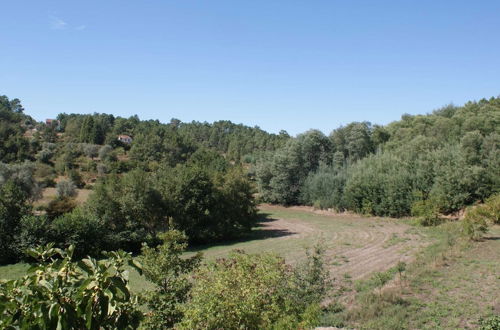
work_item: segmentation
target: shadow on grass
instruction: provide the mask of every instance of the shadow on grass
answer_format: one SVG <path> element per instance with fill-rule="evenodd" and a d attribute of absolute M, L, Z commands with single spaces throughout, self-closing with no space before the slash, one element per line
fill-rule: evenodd
<path fill-rule="evenodd" d="M 267 228 L 266 224 L 270 224 L 278 219 L 273 218 L 267 213 L 259 213 L 257 223 L 255 227 L 248 233 L 241 237 L 236 239 L 216 242 L 212 243 L 195 245 L 191 246 L 188 250 L 188 252 L 196 252 L 204 250 L 211 247 L 221 246 L 231 246 L 240 243 L 244 242 L 248 242 L 256 240 L 263 240 L 271 238 L 275 238 L 289 236 L 297 233 L 290 231 L 286 229 L 281 229 Z"/>

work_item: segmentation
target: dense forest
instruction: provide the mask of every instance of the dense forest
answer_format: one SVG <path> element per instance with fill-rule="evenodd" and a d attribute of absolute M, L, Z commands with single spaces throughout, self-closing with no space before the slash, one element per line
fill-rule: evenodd
<path fill-rule="evenodd" d="M 313 205 L 322 208 L 333 208 L 340 211 L 346 210 L 367 214 L 398 217 L 431 209 L 438 213 L 449 213 L 457 211 L 472 203 L 483 200 L 500 189 L 500 97 L 476 102 L 470 102 L 461 107 L 450 105 L 437 110 L 427 115 L 403 115 L 400 121 L 393 122 L 386 126 L 371 125 L 367 122 L 355 122 L 334 130 L 327 136 L 318 131 L 312 130 L 288 141 L 284 147 L 260 160 L 257 165 L 256 176 L 261 196 L 264 201 L 288 205 L 299 204 Z"/>
<path fill-rule="evenodd" d="M 241 239 L 249 235 L 258 222 L 257 204 L 261 202 L 286 205 L 309 205 L 317 208 L 393 217 L 415 216 L 425 226 L 438 224 L 444 216 L 479 202 L 499 203 L 493 196 L 500 191 L 500 98 L 485 99 L 460 106 L 449 105 L 426 115 L 402 115 L 401 120 L 382 126 L 358 121 L 335 129 L 328 136 L 317 130 L 311 130 L 292 138 L 284 131 L 272 135 L 258 128 L 222 121 L 212 123 L 142 120 L 137 117 L 123 118 L 105 114 L 60 114 L 53 120 L 39 123 L 26 113 L 19 100 L 0 96 L 0 264 L 28 261 L 36 265 L 23 280 L 0 284 L 0 327 L 42 328 L 46 325 L 94 329 L 120 327 L 172 328 L 235 328 L 244 320 L 254 328 L 302 328 L 314 325 L 328 283 L 321 248 L 317 245 L 302 264 L 288 266 L 282 258 L 272 254 L 250 255 L 238 250 L 227 258 L 201 265 L 201 255 L 183 256 L 188 246 Z M 126 264 L 143 273 L 156 289 L 134 302 L 127 288 Z M 56 195 L 45 205 L 35 204 L 47 189 L 55 189 Z M 66 305 L 52 299 L 59 288 L 72 297 Z M 37 298 L 22 302 L 21 287 L 25 287 Z M 47 314 L 45 319 L 38 318 L 35 325 L 31 315 Z M 77 197 L 85 191 L 90 195 L 82 201 Z M 141 265 L 129 253 L 141 256 Z M 249 296 L 241 294 L 242 287 L 249 290 Z M 152 313 L 139 312 L 145 305 Z"/>

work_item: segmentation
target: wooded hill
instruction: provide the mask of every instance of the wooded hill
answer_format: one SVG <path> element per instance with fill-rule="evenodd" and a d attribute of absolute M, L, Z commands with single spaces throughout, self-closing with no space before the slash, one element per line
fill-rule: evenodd
<path fill-rule="evenodd" d="M 61 114 L 51 123 L 38 123 L 25 114 L 20 101 L 2 96 L 0 100 L 0 203 L 1 263 L 12 262 L 21 259 L 24 249 L 48 242 L 54 242 L 62 247 L 75 243 L 77 255 L 97 255 L 102 249 L 138 251 L 143 242 L 156 242 L 159 233 L 174 228 L 184 231 L 192 242 L 204 243 L 236 238 L 250 231 L 256 220 L 256 193 L 259 201 L 289 205 L 304 204 L 368 214 L 400 217 L 410 215 L 420 216 L 424 225 L 438 223 L 440 214 L 453 212 L 473 203 L 481 201 L 500 190 L 500 98 L 470 102 L 460 107 L 450 105 L 426 115 L 403 115 L 401 119 L 385 126 L 373 125 L 367 122 L 355 122 L 336 129 L 328 136 L 317 130 L 311 130 L 292 138 L 285 132 L 270 134 L 258 128 L 221 121 L 213 123 L 183 123 L 175 119 L 166 124 L 151 120 L 141 121 L 136 115 L 127 119 L 105 114 Z M 32 201 L 39 197 L 40 189 L 57 185 L 58 196 L 46 207 L 33 212 Z M 74 199 L 75 188 L 93 189 L 87 203 L 78 206 Z M 131 144 L 119 142 L 118 135 L 129 135 L 132 139 Z"/>
<path fill-rule="evenodd" d="M 291 140 L 279 151 L 269 155 L 258 162 L 256 173 L 259 190 L 264 201 L 285 204 L 305 204 L 376 215 L 394 216 L 419 215 L 426 212 L 433 214 L 454 212 L 469 204 L 483 200 L 500 189 L 500 97 L 468 103 L 461 107 L 450 105 L 437 110 L 427 115 L 403 115 L 400 121 L 393 122 L 386 126 L 372 125 L 367 122 L 356 122 L 334 130 L 327 136 L 316 130 L 306 132 Z"/>

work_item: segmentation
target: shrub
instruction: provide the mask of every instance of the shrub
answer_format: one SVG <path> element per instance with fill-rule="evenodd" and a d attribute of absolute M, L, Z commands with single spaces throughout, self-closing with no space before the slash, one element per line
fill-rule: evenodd
<path fill-rule="evenodd" d="M 69 170 L 68 173 L 69 180 L 78 188 L 82 188 L 85 184 L 79 172 L 75 170 Z"/>
<path fill-rule="evenodd" d="M 26 258 L 25 252 L 30 248 L 36 248 L 34 247 L 45 245 L 50 242 L 52 236 L 51 233 L 51 222 L 49 218 L 45 216 L 36 216 L 30 215 L 22 218 L 20 222 L 20 229 L 19 234 L 16 238 L 16 251 L 17 255 L 21 258 Z"/>
<path fill-rule="evenodd" d="M 166 207 L 163 213 L 170 217 L 169 226 L 185 232 L 191 242 L 205 243 L 238 237 L 250 231 L 256 220 L 256 209 L 253 197 L 252 185 L 241 170 L 232 169 L 222 175 L 207 171 L 198 166 L 178 166 L 174 169 L 166 168 L 157 173 L 155 185 L 165 201 Z"/>
<path fill-rule="evenodd" d="M 479 240 L 488 230 L 488 224 L 500 224 L 500 194 L 497 194 L 486 200 L 484 204 L 468 208 L 465 216 L 462 222 L 462 231 L 465 236 L 472 240 Z"/>
<path fill-rule="evenodd" d="M 101 161 L 108 160 L 111 156 L 113 149 L 112 147 L 108 145 L 103 145 L 99 150 L 98 154 Z"/>
<path fill-rule="evenodd" d="M 483 205 L 480 205 L 474 208 L 468 213 L 470 217 L 479 218 L 483 218 L 487 222 L 493 224 L 500 224 L 500 194 L 496 194 L 487 199 Z"/>
<path fill-rule="evenodd" d="M 56 184 L 54 180 L 55 180 L 56 176 L 55 170 L 50 166 L 46 164 L 41 163 L 37 163 L 35 170 L 35 176 L 42 187 L 54 187 Z"/>
<path fill-rule="evenodd" d="M 488 226 L 484 218 L 477 218 L 466 216 L 462 221 L 462 229 L 465 236 L 472 240 L 479 240 L 488 230 Z"/>
<path fill-rule="evenodd" d="M 52 150 L 44 149 L 42 149 L 36 154 L 36 158 L 39 162 L 44 163 L 50 163 L 50 160 L 54 154 Z"/>
<path fill-rule="evenodd" d="M 77 206 L 76 200 L 74 198 L 66 197 L 61 197 L 63 198 L 58 198 L 51 201 L 48 205 L 46 209 L 47 216 L 51 219 L 53 219 L 71 211 Z"/>
<path fill-rule="evenodd" d="M 20 230 L 20 221 L 22 217 L 30 213 L 30 207 L 28 203 L 28 194 L 22 190 L 21 186 L 12 180 L 10 180 L 0 186 L 0 264 L 8 263 L 17 261 L 18 257 L 15 247 L 15 242 Z"/>
<path fill-rule="evenodd" d="M 305 204 L 312 205 L 318 208 L 324 209 L 329 208 L 334 208 L 338 210 L 344 209 L 344 206 L 342 198 L 346 179 L 346 173 L 344 169 L 336 170 L 332 167 L 322 167 L 316 172 L 309 175 L 306 179 L 302 190 L 301 199 Z"/>
<path fill-rule="evenodd" d="M 283 259 L 272 254 L 249 255 L 241 251 L 233 251 L 228 258 L 219 259 L 201 268 L 194 274 L 195 282 L 191 292 L 191 298 L 184 307 L 185 316 L 178 328 L 185 329 L 201 328 L 218 329 L 231 329 L 294 328 L 315 327 L 320 314 L 319 303 L 323 297 L 324 292 L 323 277 L 322 266 L 321 257 L 315 254 L 311 254 L 308 262 L 301 268 L 294 269 L 286 264 Z"/>
<path fill-rule="evenodd" d="M 97 256 L 102 251 L 109 248 L 110 243 L 107 236 L 108 230 L 99 219 L 76 208 L 73 212 L 65 214 L 55 219 L 51 225 L 51 241 L 55 242 L 60 247 L 67 247 L 71 245 L 75 245 L 75 256 L 81 257 L 88 255 Z"/>
<path fill-rule="evenodd" d="M 201 261 L 201 253 L 189 258 L 181 257 L 187 246 L 187 236 L 181 232 L 173 230 L 165 233 L 160 236 L 164 243 L 154 248 L 144 245 L 142 249 L 142 256 L 141 261 L 143 265 L 144 274 L 147 279 L 155 284 L 155 289 L 144 296 L 144 301 L 150 310 L 143 324 L 146 328 L 157 329 L 171 328 L 182 319 L 183 314 L 180 305 L 186 301 L 191 284 L 187 275 L 196 269 Z"/>
<path fill-rule="evenodd" d="M 436 203 L 432 200 L 426 199 L 428 200 L 418 200 L 413 203 L 411 209 L 411 215 L 418 217 L 419 225 L 426 226 L 434 226 L 438 225 L 443 222 L 439 216 L 439 209 Z"/>
<path fill-rule="evenodd" d="M 480 319 L 479 323 L 480 327 L 481 330 L 500 330 L 500 315 L 495 315 L 489 317 Z"/>
<path fill-rule="evenodd" d="M 58 182 L 56 186 L 57 192 L 57 198 L 61 199 L 69 197 L 75 197 L 77 194 L 77 192 L 75 184 L 70 180 L 68 181 L 64 180 L 59 182 Z"/>
<path fill-rule="evenodd" d="M 98 155 L 99 153 L 99 149 L 100 149 L 99 145 L 89 144 L 83 144 L 82 149 L 83 153 L 88 157 L 92 159 Z"/>

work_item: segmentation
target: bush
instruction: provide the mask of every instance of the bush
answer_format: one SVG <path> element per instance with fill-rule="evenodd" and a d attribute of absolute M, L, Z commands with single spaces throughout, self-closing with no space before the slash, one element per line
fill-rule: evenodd
<path fill-rule="evenodd" d="M 468 208 L 465 216 L 462 222 L 462 228 L 465 236 L 472 240 L 479 240 L 488 230 L 488 224 L 500 224 L 500 194 L 497 194 L 486 200 L 484 204 Z"/>
<path fill-rule="evenodd" d="M 53 236 L 51 233 L 51 222 L 49 218 L 45 216 L 36 216 L 30 215 L 22 218 L 20 222 L 20 230 L 19 234 L 16 238 L 16 251 L 17 255 L 21 258 L 25 258 L 27 256 L 25 254 L 28 249 L 48 244 Z"/>
<path fill-rule="evenodd" d="M 74 170 L 70 170 L 68 173 L 69 180 L 78 188 L 82 188 L 85 184 L 85 183 L 82 178 L 82 177 L 78 171 Z"/>
<path fill-rule="evenodd" d="M 113 149 L 112 147 L 108 145 L 103 145 L 99 150 L 98 154 L 101 161 L 104 161 L 110 159 Z"/>
<path fill-rule="evenodd" d="M 480 330 L 500 330 L 500 315 L 495 315 L 489 317 L 480 319 L 479 323 L 480 327 Z"/>
<path fill-rule="evenodd" d="M 168 225 L 164 204 L 160 194 L 153 186 L 152 181 L 147 173 L 137 170 L 120 177 L 113 175 L 97 183 L 84 207 L 89 214 L 101 220 L 109 230 L 107 238 L 113 249 L 125 249 L 135 252 L 139 251 L 143 242 L 149 242 L 160 231 L 165 230 Z"/>
<path fill-rule="evenodd" d="M 75 184 L 70 180 L 68 181 L 64 180 L 59 182 L 58 182 L 56 186 L 57 192 L 56 191 L 57 197 L 59 199 L 75 197 L 77 194 L 77 192 Z"/>
<path fill-rule="evenodd" d="M 98 155 L 99 153 L 99 149 L 100 149 L 99 145 L 89 144 L 83 144 L 82 149 L 83 153 L 88 157 L 92 159 Z"/>
<path fill-rule="evenodd" d="M 35 176 L 39 183 L 42 187 L 53 187 L 56 185 L 55 181 L 56 175 L 55 170 L 50 166 L 46 164 L 38 163 L 37 164 L 35 170 Z"/>
<path fill-rule="evenodd" d="M 347 208 L 356 212 L 380 216 L 389 216 L 398 217 L 410 214 L 411 206 L 414 199 L 412 194 L 414 176 L 408 168 L 405 162 L 401 157 L 388 153 L 381 153 L 366 158 L 352 165 L 348 170 L 348 177 L 346 181 L 343 197 Z"/>
<path fill-rule="evenodd" d="M 411 211 L 412 215 L 418 217 L 418 220 L 421 226 L 436 226 L 443 222 L 439 215 L 439 211 L 438 213 L 439 208 L 433 200 L 417 200 L 412 204 Z"/>
<path fill-rule="evenodd" d="M 471 217 L 480 218 L 478 217 L 484 218 L 486 222 L 493 224 L 500 224 L 500 194 L 495 194 L 497 195 L 492 196 L 486 200 L 484 204 L 472 209 L 470 213 L 469 213 Z"/>
<path fill-rule="evenodd" d="M 183 233 L 174 230 L 165 233 L 160 236 L 164 243 L 155 248 L 151 248 L 146 245 L 142 247 L 142 256 L 141 261 L 143 265 L 144 274 L 147 279 L 155 284 L 155 289 L 144 296 L 144 301 L 150 310 L 143 324 L 146 328 L 157 329 L 171 328 L 182 319 L 183 315 L 181 307 L 188 297 L 188 293 L 191 287 L 191 282 L 189 281 L 188 274 L 198 267 L 201 261 L 201 253 L 187 259 L 182 256 L 187 247 L 187 238 Z"/>
<path fill-rule="evenodd" d="M 76 208 L 74 211 L 59 217 L 54 220 L 51 225 L 51 241 L 55 242 L 60 247 L 66 248 L 71 245 L 75 245 L 75 256 L 82 257 L 88 255 L 95 256 L 99 255 L 102 250 L 110 250 L 107 235 L 108 230 L 99 219 Z"/>
<path fill-rule="evenodd" d="M 241 251 L 233 251 L 228 258 L 220 259 L 201 268 L 194 276 L 195 282 L 191 292 L 191 298 L 184 307 L 185 316 L 178 328 L 185 329 L 203 328 L 216 329 L 235 329 L 294 328 L 315 327 L 320 314 L 319 303 L 323 297 L 324 290 L 322 269 L 315 269 L 319 264 L 314 259 L 305 264 L 303 269 L 299 268 L 295 269 L 285 264 L 283 259 L 271 254 L 248 255 Z"/>
<path fill-rule="evenodd" d="M 54 154 L 52 150 L 45 149 L 41 149 L 36 155 L 36 158 L 39 162 L 48 164 L 53 155 Z"/>
<path fill-rule="evenodd" d="M 47 216 L 51 219 L 53 219 L 67 213 L 71 212 L 77 205 L 76 201 L 74 198 L 66 197 L 62 197 L 51 201 L 48 205 L 46 209 Z"/>
<path fill-rule="evenodd" d="M 314 206 L 321 209 L 334 208 L 337 210 L 341 210 L 345 209 L 342 197 L 346 179 L 346 174 L 345 169 L 337 170 L 332 167 L 324 167 L 326 168 L 321 168 L 316 172 L 309 175 L 305 182 L 302 190 L 301 199 L 303 203 Z"/>

